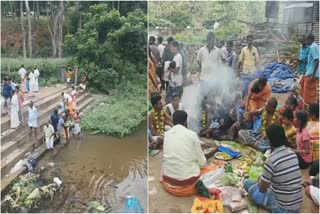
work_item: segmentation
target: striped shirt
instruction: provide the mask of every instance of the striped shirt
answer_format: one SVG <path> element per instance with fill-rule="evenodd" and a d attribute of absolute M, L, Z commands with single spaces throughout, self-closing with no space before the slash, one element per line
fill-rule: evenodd
<path fill-rule="evenodd" d="M 262 180 L 270 184 L 270 188 L 274 195 L 278 206 L 283 208 L 292 210 L 300 208 L 303 201 L 302 183 L 300 170 L 297 157 L 295 153 L 289 149 L 283 146 L 281 146 L 273 150 L 271 154 L 267 160 L 264 167 L 264 171 L 261 177 Z"/>

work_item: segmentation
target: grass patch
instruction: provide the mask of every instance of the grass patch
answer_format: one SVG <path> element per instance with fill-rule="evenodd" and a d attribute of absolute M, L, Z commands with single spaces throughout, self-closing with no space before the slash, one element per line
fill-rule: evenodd
<path fill-rule="evenodd" d="M 130 134 L 146 119 L 147 111 L 147 93 L 147 81 L 145 75 L 138 75 L 138 78 L 124 81 L 118 86 L 118 90 L 116 95 L 103 99 L 100 104 L 96 106 L 85 114 L 82 120 L 82 128 L 86 130 L 95 131 L 106 134 L 110 135 L 123 137 Z"/>

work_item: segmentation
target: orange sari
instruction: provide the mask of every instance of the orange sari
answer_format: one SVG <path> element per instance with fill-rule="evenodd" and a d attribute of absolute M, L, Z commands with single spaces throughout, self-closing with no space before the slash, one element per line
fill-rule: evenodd
<path fill-rule="evenodd" d="M 156 72 L 156 68 L 155 68 L 154 64 L 150 58 L 148 60 L 148 79 L 149 77 L 148 81 L 149 85 L 148 87 L 149 93 L 149 97 L 151 97 L 151 93 L 154 92 L 156 92 L 158 88 Z"/>
<path fill-rule="evenodd" d="M 272 89 L 269 83 L 268 82 L 262 91 L 258 93 L 254 93 L 251 97 L 249 101 L 248 108 L 249 112 L 257 110 L 261 108 L 266 105 L 267 100 L 271 97 L 272 91 Z M 249 93 L 255 81 L 258 81 L 256 80 L 255 80 L 251 82 L 248 89 Z"/>
<path fill-rule="evenodd" d="M 163 178 L 163 182 L 162 182 L 164 189 L 170 193 L 177 196 L 185 196 L 196 195 L 197 193 L 196 184 L 202 175 L 206 174 L 207 173 L 218 169 L 220 167 L 217 165 L 213 164 L 211 165 L 207 165 L 202 168 L 200 174 L 194 183 L 192 184 L 181 186 L 170 184 L 170 181 L 164 177 Z M 182 181 L 181 181 L 182 183 L 184 182 Z M 188 180 L 190 180 L 189 178 Z"/>

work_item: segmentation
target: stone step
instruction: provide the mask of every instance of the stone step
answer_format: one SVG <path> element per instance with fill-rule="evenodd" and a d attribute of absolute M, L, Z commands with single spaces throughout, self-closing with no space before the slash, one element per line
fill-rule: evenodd
<path fill-rule="evenodd" d="M 33 103 L 37 106 L 38 110 L 39 111 L 44 108 L 45 108 L 48 106 L 52 105 L 52 103 L 54 103 L 58 100 L 62 100 L 61 98 L 61 94 L 64 90 L 65 91 L 69 93 L 72 90 L 69 88 L 65 87 L 61 87 L 61 89 L 59 89 L 52 94 L 48 96 L 40 98 L 40 99 Z M 1 118 L 1 133 L 9 129 L 10 129 L 10 116 L 8 115 L 4 116 L 6 117 Z M 24 119 L 26 122 L 27 116 L 27 106 L 30 102 L 30 100 L 26 102 L 24 102 L 24 106 L 23 111 Z"/>
<path fill-rule="evenodd" d="M 22 145 L 27 141 L 29 140 L 29 128 L 26 126 L 23 131 L 21 131 L 19 135 L 14 136 L 14 139 L 12 139 L 8 142 L 4 143 L 0 142 L 4 145 L 1 146 L 1 157 L 3 158 L 7 156 L 9 154 L 16 148 Z M 51 114 L 53 109 L 54 109 L 54 106 L 51 106 L 52 110 L 47 110 L 45 114 L 43 114 L 42 118 L 38 120 L 38 126 L 39 126 L 37 130 L 38 134 L 42 129 L 46 121 L 47 123 L 48 119 L 48 116 L 49 118 Z M 90 95 L 87 93 L 77 98 L 77 105 L 81 105 Z"/>
<path fill-rule="evenodd" d="M 10 174 L 10 169 L 15 166 L 15 165 L 19 160 L 24 158 L 26 153 L 34 151 L 35 150 L 39 150 L 37 149 L 40 145 L 45 146 L 42 141 L 43 135 L 43 133 L 39 133 L 38 137 L 36 141 L 28 142 L 21 146 L 17 148 L 1 161 L 1 181 L 9 172 Z M 80 110 L 84 109 L 93 99 L 92 97 L 88 97 L 78 108 Z M 45 152 L 47 150 L 43 149 L 40 149 L 41 152 Z M 1 187 L 1 189 L 5 188 L 6 187 Z"/>
<path fill-rule="evenodd" d="M 39 109 L 38 107 L 38 121 L 40 121 L 44 118 L 46 118 L 50 116 L 53 112 L 56 107 L 60 104 L 61 100 L 61 94 L 59 99 L 59 97 L 55 98 L 53 98 L 53 100 L 47 102 L 47 107 L 43 109 Z M 27 124 L 27 119 L 26 117 L 24 126 L 16 129 L 8 129 L 5 133 L 5 135 L 1 136 L 1 145 L 2 145 L 7 142 L 12 140 L 17 134 L 22 132 L 29 128 Z M 79 100 L 80 96 L 85 92 L 83 91 L 82 91 L 78 93 L 78 98 Z M 28 113 L 25 113 L 25 116 L 28 117 Z"/>

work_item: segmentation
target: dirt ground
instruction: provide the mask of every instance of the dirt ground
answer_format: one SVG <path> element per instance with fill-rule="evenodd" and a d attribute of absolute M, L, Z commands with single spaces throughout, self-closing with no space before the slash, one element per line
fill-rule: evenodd
<path fill-rule="evenodd" d="M 195 196 L 186 197 L 182 197 L 174 196 L 167 192 L 162 186 L 160 182 L 160 173 L 162 158 L 162 151 L 155 156 L 149 156 L 149 180 L 150 178 L 149 185 L 149 212 L 152 213 L 190 213 L 193 203 Z M 300 213 L 312 213 L 313 202 L 304 195 L 304 200 L 302 208 Z M 274 94 L 278 101 L 278 103 L 283 105 L 286 98 L 288 94 Z M 308 179 L 308 169 L 306 170 L 302 170 L 302 174 L 303 180 Z M 268 213 L 263 209 L 259 207 L 258 212 L 261 213 Z M 226 206 L 224 212 L 231 212 Z M 231 161 L 233 165 L 237 161 Z M 152 179 L 154 176 L 154 180 Z"/>

